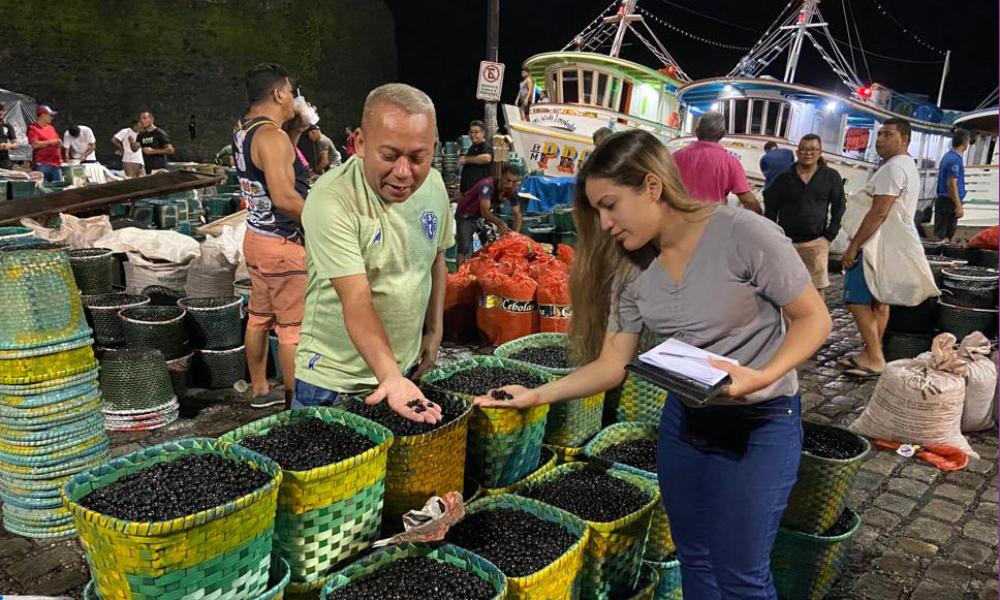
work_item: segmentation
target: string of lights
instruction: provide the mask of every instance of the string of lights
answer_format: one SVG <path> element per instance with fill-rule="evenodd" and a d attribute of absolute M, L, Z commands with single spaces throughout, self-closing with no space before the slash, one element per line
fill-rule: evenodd
<path fill-rule="evenodd" d="M 928 49 L 940 55 L 944 56 L 946 52 L 927 42 L 920 37 L 897 19 L 883 7 L 879 0 L 871 0 L 879 12 L 890 20 L 905 33 L 909 35 L 914 41 Z"/>
<path fill-rule="evenodd" d="M 689 38 L 705 44 L 717 47 L 724 49 L 742 51 L 749 50 L 751 47 L 728 44 L 709 39 L 693 34 L 674 25 L 649 12 L 641 7 L 636 7 L 644 16 L 653 20 L 659 24 L 668 28 Z"/>

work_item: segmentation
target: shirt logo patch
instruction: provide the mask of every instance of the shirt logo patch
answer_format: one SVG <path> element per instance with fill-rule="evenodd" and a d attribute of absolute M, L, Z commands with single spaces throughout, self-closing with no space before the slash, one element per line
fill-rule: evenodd
<path fill-rule="evenodd" d="M 316 365 L 321 358 L 321 354 L 315 352 L 308 362 L 308 369 L 315 370 Z"/>
<path fill-rule="evenodd" d="M 376 230 L 372 240 L 369 247 L 373 247 L 382 244 L 383 236 L 382 228 L 379 226 Z"/>
<path fill-rule="evenodd" d="M 438 218 L 436 214 L 430 211 L 426 211 L 420 216 L 420 221 L 425 235 L 429 241 L 433 241 L 438 229 Z"/>

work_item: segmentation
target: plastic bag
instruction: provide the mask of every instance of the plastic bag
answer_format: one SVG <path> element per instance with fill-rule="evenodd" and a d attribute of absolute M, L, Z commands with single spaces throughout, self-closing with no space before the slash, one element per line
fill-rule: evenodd
<path fill-rule="evenodd" d="M 978 456 L 961 433 L 962 414 L 964 406 L 966 362 L 958 357 L 953 334 L 943 333 L 933 340 L 931 360 L 903 359 L 888 363 L 880 377 L 868 405 L 858 419 L 849 426 L 850 430 L 868 437 L 923 445 L 944 444 L 958 448 L 974 458 Z"/>
<path fill-rule="evenodd" d="M 124 264 L 126 283 L 126 293 L 131 294 L 141 294 L 143 290 L 150 286 L 161 286 L 185 294 L 185 288 L 188 274 L 193 258 L 183 263 L 177 263 L 166 261 L 154 261 L 148 260 L 138 253 L 126 252 L 128 260 Z M 230 284 L 229 291 L 229 295 L 233 292 Z"/>
<path fill-rule="evenodd" d="M 1000 245 L 1000 226 L 995 225 L 981 231 L 971 238 L 968 243 L 968 247 L 990 250 L 997 250 Z"/>
<path fill-rule="evenodd" d="M 96 242 L 113 231 L 109 217 L 105 215 L 84 218 L 80 218 L 70 214 L 60 213 L 61 226 L 57 229 L 45 227 L 32 219 L 25 218 L 20 220 L 22 225 L 31 229 L 36 237 L 55 243 L 66 243 L 73 249 L 81 249 L 97 247 L 102 247 Z"/>
<path fill-rule="evenodd" d="M 476 335 L 476 311 L 478 296 L 478 286 L 475 278 L 464 265 L 460 271 L 448 275 L 447 279 L 444 306 L 444 336 L 446 340 L 459 342 L 474 339 Z"/>
<path fill-rule="evenodd" d="M 434 496 L 429 499 L 422 509 L 409 511 L 402 516 L 404 532 L 389 538 L 374 542 L 372 546 L 377 547 L 408 542 L 430 542 L 443 540 L 451 526 L 457 523 L 465 516 L 464 499 L 459 492 L 452 491 L 440 496 Z"/>
<path fill-rule="evenodd" d="M 135 253 L 140 254 L 147 259 L 157 259 L 175 263 L 184 263 L 200 255 L 200 247 L 197 241 L 190 237 L 174 231 L 164 230 L 144 230 L 132 227 L 128 227 L 111 232 L 97 240 L 94 246 L 111 249 L 115 253 Z"/>
<path fill-rule="evenodd" d="M 538 308 L 536 302 L 537 283 L 524 273 L 516 273 L 505 281 L 501 288 L 500 311 L 494 315 L 496 322 L 497 338 L 495 343 L 501 344 L 538 332 Z"/>
<path fill-rule="evenodd" d="M 575 251 L 573 247 L 559 243 L 556 248 L 556 255 L 559 261 L 567 265 L 571 265 L 575 256 Z"/>
<path fill-rule="evenodd" d="M 476 310 L 476 322 L 480 339 L 486 343 L 495 343 L 498 336 L 497 321 L 501 300 L 501 289 L 509 277 L 494 267 L 483 274 L 478 280 L 480 292 L 478 304 Z"/>
<path fill-rule="evenodd" d="M 538 282 L 537 299 L 539 315 L 539 332 L 548 333 L 563 333 L 568 331 L 572 312 L 568 277 L 560 271 L 550 271 L 542 276 Z"/>
<path fill-rule="evenodd" d="M 977 331 L 965 337 L 960 344 L 958 355 L 969 364 L 965 378 L 966 383 L 965 400 L 961 428 L 962 432 L 975 432 L 994 428 L 996 424 L 993 415 L 993 401 L 997 388 L 997 366 L 990 358 L 991 346 L 989 341 L 982 333 Z"/>

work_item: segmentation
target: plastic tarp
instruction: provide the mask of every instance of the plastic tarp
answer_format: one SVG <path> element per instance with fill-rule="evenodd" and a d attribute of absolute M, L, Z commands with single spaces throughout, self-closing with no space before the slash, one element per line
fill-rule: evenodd
<path fill-rule="evenodd" d="M 520 192 L 530 194 L 536 198 L 528 200 L 527 213 L 542 213 L 551 212 L 554 207 L 560 205 L 572 205 L 573 201 L 575 185 L 575 177 L 529 176 L 523 180 Z"/>
<path fill-rule="evenodd" d="M 29 96 L 0 88 L 0 102 L 6 110 L 5 121 L 12 125 L 20 146 L 10 152 L 11 160 L 16 162 L 25 161 L 30 161 L 32 157 L 32 151 L 27 139 L 27 128 L 29 124 L 35 121 L 35 113 L 36 103 L 35 99 Z"/>

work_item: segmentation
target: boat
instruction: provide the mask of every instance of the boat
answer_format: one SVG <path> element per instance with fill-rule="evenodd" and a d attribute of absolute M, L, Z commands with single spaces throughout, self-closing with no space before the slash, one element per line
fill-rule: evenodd
<path fill-rule="evenodd" d="M 523 64 L 539 88 L 547 95 L 548 101 L 533 103 L 527 119 L 523 119 L 518 106 L 504 105 L 504 117 L 514 150 L 523 160 L 528 173 L 556 176 L 573 176 L 593 150 L 592 134 L 602 126 L 617 131 L 638 127 L 651 132 L 665 142 L 680 134 L 680 105 L 675 92 L 690 80 L 636 10 L 637 0 L 616 0 L 562 50 L 534 55 Z M 627 33 L 632 33 L 664 65 L 658 70 L 621 58 L 619 54 Z M 610 50 L 606 54 L 599 52 L 610 44 Z"/>
<path fill-rule="evenodd" d="M 819 0 L 802 0 L 788 5 L 745 57 L 725 76 L 699 80 L 685 85 L 677 93 L 682 105 L 682 135 L 670 141 L 667 145 L 673 152 L 695 141 L 693 133 L 700 115 L 710 111 L 722 112 L 728 120 L 728 133 L 721 143 L 740 160 L 753 186 L 759 191 L 765 181 L 758 165 L 766 143 L 772 141 L 782 147 L 794 150 L 803 135 L 814 132 L 822 138 L 825 162 L 840 173 L 848 193 L 861 189 L 880 164 L 874 142 L 880 124 L 891 117 L 902 117 L 910 122 L 913 131 L 909 149 L 921 174 L 921 198 L 933 198 L 936 194 L 937 161 L 950 148 L 952 111 L 943 111 L 926 97 L 900 93 L 877 83 L 868 85 L 861 80 L 839 48 L 819 10 Z M 806 41 L 810 42 L 844 84 L 846 90 L 835 92 L 794 82 L 801 49 Z M 766 67 L 787 52 L 783 80 L 762 73 Z"/>
<path fill-rule="evenodd" d="M 998 172 L 998 134 L 1000 129 L 998 122 L 997 89 L 975 110 L 962 114 L 954 119 L 955 126 L 968 130 L 972 135 L 972 141 L 965 157 L 965 171 L 966 197 L 964 201 L 965 215 L 958 222 L 959 226 L 978 228 L 997 224 L 1000 211 L 1000 172 Z"/>

